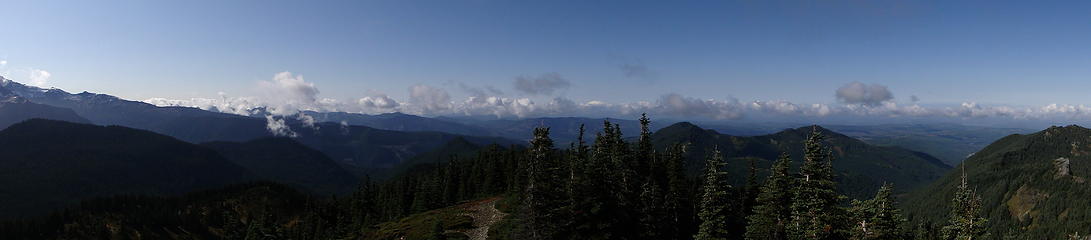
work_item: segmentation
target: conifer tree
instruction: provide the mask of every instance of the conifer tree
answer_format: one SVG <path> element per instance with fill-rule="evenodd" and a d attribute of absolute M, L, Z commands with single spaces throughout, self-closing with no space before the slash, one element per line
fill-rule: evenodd
<path fill-rule="evenodd" d="M 835 239 L 843 239 L 844 230 L 843 221 L 844 214 L 838 203 L 843 197 L 836 192 L 836 185 L 833 178 L 832 160 L 830 150 L 822 145 L 824 137 L 815 125 L 805 144 L 804 162 L 800 172 L 801 176 L 797 185 L 792 204 L 792 220 L 788 227 L 789 239 L 807 239 L 812 240 Z"/>
<path fill-rule="evenodd" d="M 641 127 L 641 131 L 637 145 L 636 156 L 633 167 L 637 175 L 642 176 L 650 176 L 654 174 L 650 173 L 655 170 L 652 166 L 655 161 L 655 155 L 652 140 L 652 133 L 650 129 L 650 119 L 648 118 L 646 113 L 644 113 L 639 120 Z"/>
<path fill-rule="evenodd" d="M 666 214 L 661 224 L 665 225 L 660 239 L 681 239 L 689 236 L 686 232 L 690 231 L 688 226 L 691 226 L 693 211 L 691 199 L 692 194 L 691 187 L 686 175 L 685 164 L 685 160 L 686 145 L 682 144 L 675 144 L 666 152 L 666 157 L 662 158 L 667 182 L 667 189 L 663 206 Z"/>
<path fill-rule="evenodd" d="M 620 219 L 624 214 L 619 206 L 617 194 L 619 181 L 617 171 L 613 160 L 615 140 L 613 125 L 608 121 L 603 121 L 604 128 L 602 132 L 596 133 L 595 140 L 589 150 L 584 149 L 580 155 L 585 156 L 574 170 L 578 181 L 573 181 L 574 201 L 571 212 L 573 213 L 570 237 L 574 239 L 602 239 L 609 238 L 612 233 L 622 228 Z"/>
<path fill-rule="evenodd" d="M 970 189 L 965 171 L 965 166 L 963 163 L 963 168 L 962 181 L 958 187 L 952 202 L 948 224 L 942 228 L 942 238 L 948 240 L 963 240 L 984 239 L 988 239 L 987 228 L 987 219 L 980 217 L 981 211 L 981 199 L 974 190 Z"/>
<path fill-rule="evenodd" d="M 571 143 L 567 158 L 568 170 L 568 176 L 565 189 L 567 198 L 565 209 L 568 218 L 563 225 L 565 234 L 571 236 L 576 233 L 576 229 L 579 228 L 578 224 L 584 217 L 584 209 L 582 204 L 586 197 L 582 190 L 586 180 L 585 172 L 587 148 L 584 140 L 585 126 L 581 123 L 578 130 L 577 141 Z"/>
<path fill-rule="evenodd" d="M 749 240 L 783 240 L 787 239 L 787 235 L 786 228 L 791 220 L 791 207 L 793 195 L 792 191 L 793 179 L 790 175 L 789 170 L 791 166 L 791 157 L 786 153 L 782 153 L 770 170 L 770 174 L 761 188 L 761 190 L 755 201 L 756 205 L 753 212 L 748 218 L 748 223 L 745 238 Z"/>
<path fill-rule="evenodd" d="M 908 232 L 903 228 L 907 221 L 901 214 L 900 210 L 896 207 L 892 194 L 892 185 L 888 183 L 883 185 L 873 199 L 861 201 L 857 200 L 853 201 L 851 213 L 853 220 L 853 225 L 851 229 L 851 239 L 858 240 L 870 240 L 905 239 L 909 238 Z"/>
<path fill-rule="evenodd" d="M 530 239 L 556 239 L 560 229 L 557 225 L 565 221 L 561 209 L 565 200 L 563 187 L 557 179 L 564 179 L 561 169 L 554 156 L 555 149 L 552 141 L 549 137 L 549 128 L 535 128 L 534 137 L 531 142 L 527 184 L 525 198 L 530 230 Z"/>
<path fill-rule="evenodd" d="M 697 233 L 694 237 L 695 240 L 720 240 L 729 239 L 727 222 L 729 213 L 727 208 L 728 200 L 728 192 L 730 188 L 726 181 L 726 173 L 722 170 L 726 163 L 718 148 L 716 148 L 706 159 L 705 178 L 701 196 L 700 209 L 698 216 L 701 222 Z"/>
<path fill-rule="evenodd" d="M 664 239 L 670 226 L 664 225 L 663 220 L 668 217 L 666 205 L 667 198 L 666 194 L 668 182 L 667 173 L 668 168 L 665 159 L 661 159 L 654 150 L 650 125 L 650 120 L 645 113 L 640 117 L 641 131 L 636 148 L 636 163 L 635 168 L 638 176 L 643 176 L 644 181 L 640 187 L 639 203 L 640 207 L 639 220 L 641 231 L 640 238 L 647 239 Z"/>
<path fill-rule="evenodd" d="M 665 226 L 662 222 L 667 215 L 664 208 L 665 200 L 660 186 L 655 181 L 650 181 L 644 184 L 640 197 L 640 202 L 641 206 L 640 211 L 639 222 L 641 226 L 640 239 L 663 239 L 663 234 Z"/>
<path fill-rule="evenodd" d="M 624 214 L 621 219 L 624 225 L 634 224 L 635 222 L 630 210 L 638 208 L 639 189 L 643 179 L 637 176 L 636 172 L 634 156 L 628 143 L 623 140 L 623 135 L 619 124 L 613 124 L 606 127 L 610 129 L 608 136 L 609 157 L 613 174 L 612 178 L 615 183 L 613 191 L 615 199 L 619 206 L 620 213 Z"/>
<path fill-rule="evenodd" d="M 743 191 L 744 200 L 741 209 L 743 214 L 741 215 L 745 216 L 752 212 L 754 207 L 757 196 L 761 193 L 761 186 L 758 182 L 758 173 L 757 160 L 754 158 L 748 158 L 748 169 L 746 181 Z"/>

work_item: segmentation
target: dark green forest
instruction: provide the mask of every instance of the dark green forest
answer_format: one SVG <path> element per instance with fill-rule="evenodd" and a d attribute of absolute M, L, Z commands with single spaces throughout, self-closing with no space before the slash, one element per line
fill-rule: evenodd
<path fill-rule="evenodd" d="M 911 219 L 901 211 L 894 185 L 884 184 L 868 197 L 850 200 L 840 189 L 840 175 L 834 172 L 835 154 L 816 125 L 801 144 L 802 160 L 796 161 L 785 151 L 767 168 L 757 166 L 756 161 L 734 161 L 717 146 L 703 151 L 703 166 L 697 174 L 687 170 L 686 158 L 694 149 L 688 142 L 678 142 L 657 149 L 648 118 L 642 117 L 640 136 L 626 139 L 618 125 L 605 120 L 602 131 L 584 137 L 584 126 L 579 126 L 577 139 L 567 146 L 556 146 L 548 128 L 535 128 L 529 146 L 485 146 L 471 154 L 451 154 L 442 161 L 419 163 L 393 177 L 382 181 L 362 180 L 354 192 L 336 197 L 302 193 L 286 185 L 268 182 L 249 183 L 173 197 L 119 196 L 87 201 L 43 217 L 0 222 L 0 234 L 6 239 L 394 239 L 464 239 L 468 236 L 448 229 L 465 228 L 468 223 L 442 209 L 483 199 L 500 199 L 497 207 L 506 215 L 487 232 L 488 239 L 950 239 L 994 239 L 1002 236 L 989 231 L 993 222 L 985 219 L 986 211 L 981 197 L 963 174 L 962 180 L 944 200 L 950 207 L 933 216 Z M 422 216 L 450 214 L 445 220 L 416 221 Z M 732 176 L 728 168 L 747 169 L 744 176 Z M 743 178 L 742 184 L 732 183 L 731 178 Z M 418 226 L 388 227 L 404 223 Z"/>

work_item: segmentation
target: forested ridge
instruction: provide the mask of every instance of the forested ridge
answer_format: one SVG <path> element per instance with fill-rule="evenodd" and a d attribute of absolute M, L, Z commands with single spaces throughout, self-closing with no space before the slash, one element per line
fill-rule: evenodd
<path fill-rule="evenodd" d="M 1 223 L 0 232 L 7 239 L 382 239 L 408 235 L 405 228 L 391 232 L 379 225 L 472 200 L 496 197 L 503 197 L 507 214 L 488 234 L 490 239 L 990 239 L 985 230 L 989 223 L 981 217 L 981 199 L 964 180 L 950 201 L 954 208 L 941 220 L 912 225 L 899 210 L 892 185 L 884 184 L 872 198 L 851 200 L 838 190 L 839 178 L 832 169 L 836 160 L 821 131 L 811 131 L 804 142 L 802 163 L 794 163 L 786 152 L 766 170 L 753 163 L 732 161 L 717 148 L 708 151 L 700 174 L 686 174 L 685 157 L 692 147 L 683 141 L 656 149 L 648 117 L 639 119 L 643 129 L 634 141 L 626 141 L 618 125 L 605 120 L 602 131 L 586 137 L 581 125 L 578 138 L 567 147 L 555 146 L 548 127 L 535 129 L 529 147 L 489 145 L 471 155 L 451 155 L 447 161 L 419 164 L 400 175 L 381 182 L 363 180 L 355 192 L 343 196 L 325 197 L 302 194 L 276 183 L 254 183 L 174 197 L 123 196 L 89 201 L 45 217 Z M 430 224 L 424 238 L 441 239 L 461 237 L 446 230 L 447 224 L 430 220 Z M 748 169 L 743 184 L 730 184 L 727 166 L 743 166 Z"/>

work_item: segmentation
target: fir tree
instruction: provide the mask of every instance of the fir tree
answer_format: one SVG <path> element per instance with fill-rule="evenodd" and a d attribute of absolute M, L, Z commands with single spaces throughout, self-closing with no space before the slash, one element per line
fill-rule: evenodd
<path fill-rule="evenodd" d="M 641 132 L 636 148 L 636 163 L 635 167 L 637 174 L 645 177 L 640 189 L 639 201 L 640 207 L 639 223 L 642 231 L 639 238 L 648 239 L 664 239 L 670 228 L 662 223 L 668 216 L 666 205 L 667 198 L 666 194 L 668 182 L 667 172 L 669 168 L 664 159 L 660 159 L 654 150 L 650 125 L 650 119 L 643 113 L 639 121 L 641 125 Z"/>
<path fill-rule="evenodd" d="M 982 207 L 980 198 L 975 191 L 970 189 L 965 171 L 965 166 L 963 163 L 963 171 L 961 184 L 958 187 L 952 202 L 948 224 L 942 228 L 942 238 L 949 240 L 963 240 L 984 239 L 988 239 L 987 228 L 987 219 L 980 217 Z"/>
<path fill-rule="evenodd" d="M 641 208 L 640 217 L 641 230 L 640 239 L 662 239 L 665 226 L 662 224 L 663 218 L 667 215 L 664 208 L 665 200 L 660 186 L 655 182 L 649 181 L 642 187 L 642 191 L 640 197 Z"/>
<path fill-rule="evenodd" d="M 666 214 L 661 224 L 665 225 L 660 239 L 682 239 L 690 236 L 687 234 L 693 218 L 691 198 L 692 194 L 691 186 L 686 176 L 685 163 L 686 144 L 674 144 L 667 152 L 663 160 L 667 184 L 667 189 L 663 207 Z"/>
<path fill-rule="evenodd" d="M 801 178 L 797 185 L 792 205 L 792 220 L 788 227 L 789 239 L 806 239 L 810 240 L 839 239 L 844 238 L 843 219 L 844 215 L 839 207 L 839 202 L 843 197 L 836 192 L 830 150 L 822 145 L 824 137 L 815 125 L 805 144 L 805 151 L 804 162 L 801 168 Z"/>
<path fill-rule="evenodd" d="M 791 166 L 791 157 L 786 153 L 782 153 L 771 169 L 770 174 L 761 188 L 761 191 L 757 197 L 753 213 L 748 218 L 747 230 L 745 236 L 749 240 L 783 240 L 787 239 L 786 227 L 791 220 L 792 189 L 793 179 L 789 174 L 789 170 Z"/>
<path fill-rule="evenodd" d="M 585 216 L 585 209 L 583 204 L 586 199 L 583 189 L 587 179 L 584 169 L 587 164 L 587 156 L 588 150 L 584 140 L 585 126 L 581 124 L 578 131 L 577 141 L 572 143 L 567 157 L 568 165 L 568 178 L 566 182 L 566 189 L 567 200 L 565 210 L 568 218 L 564 223 L 565 234 L 570 236 L 576 233 L 576 229 L 579 228 L 578 224 Z"/>
<path fill-rule="evenodd" d="M 531 231 L 530 239 L 556 239 L 560 229 L 557 225 L 563 222 L 564 218 L 561 209 L 565 200 L 563 186 L 559 184 L 558 179 L 563 179 L 562 171 L 554 156 L 554 147 L 553 142 L 549 137 L 549 128 L 536 128 L 531 143 L 527 185 L 525 199 L 527 208 Z"/>
<path fill-rule="evenodd" d="M 655 174 L 650 173 L 655 170 L 652 166 L 655 161 L 655 155 L 652 140 L 652 133 L 650 129 L 650 120 L 645 113 L 641 115 L 639 122 L 641 126 L 641 131 L 637 145 L 636 156 L 633 166 L 635 173 L 640 176 L 651 176 Z"/>
<path fill-rule="evenodd" d="M 903 228 L 907 221 L 901 214 L 900 210 L 896 207 L 892 194 L 892 184 L 884 184 L 873 199 L 862 201 L 854 200 L 851 212 L 853 220 L 853 225 L 851 229 L 851 239 L 864 240 L 886 240 L 907 239 L 909 236 L 907 231 Z"/>
<path fill-rule="evenodd" d="M 756 198 L 761 193 L 761 186 L 758 182 L 758 170 L 756 158 L 748 158 L 748 171 L 745 185 L 743 189 L 743 193 L 744 201 L 741 209 L 743 212 L 743 216 L 745 216 L 752 212 L 755 205 Z"/>
<path fill-rule="evenodd" d="M 614 231 L 619 228 L 619 208 L 615 196 L 616 186 L 620 181 L 616 180 L 616 169 L 613 164 L 612 150 L 615 143 L 612 125 L 609 121 L 604 121 L 604 128 L 603 132 L 596 133 L 595 140 L 590 150 L 578 149 L 577 154 L 585 157 L 578 160 L 573 170 L 577 180 L 571 182 L 573 186 L 573 201 L 571 224 L 571 237 L 589 239 L 595 238 L 604 239 L 609 238 Z"/>
<path fill-rule="evenodd" d="M 722 170 L 726 164 L 718 148 L 716 148 L 706 159 L 706 164 L 705 179 L 701 197 L 700 210 L 698 214 L 701 222 L 697 233 L 694 237 L 695 240 L 720 240 L 729 238 L 727 222 L 729 213 L 727 208 L 728 200 L 728 192 L 730 188 L 726 181 L 726 173 Z"/>

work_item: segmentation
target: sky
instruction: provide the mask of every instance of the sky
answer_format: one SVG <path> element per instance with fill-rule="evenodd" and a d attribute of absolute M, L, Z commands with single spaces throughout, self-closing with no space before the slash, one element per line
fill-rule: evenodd
<path fill-rule="evenodd" d="M 794 118 L 920 119 L 941 117 L 968 122 L 980 117 L 1061 119 L 1054 122 L 1088 119 L 1091 109 L 1087 91 L 1091 85 L 1091 2 L 1081 1 L 649 1 L 18 1 L 1 0 L 0 15 L 0 75 L 15 81 L 74 92 L 90 91 L 163 105 L 187 105 L 238 113 L 256 105 L 276 107 L 286 114 L 300 109 L 373 113 L 400 111 L 414 114 L 513 117 L 588 115 L 632 116 L 640 112 L 701 119 Z"/>

